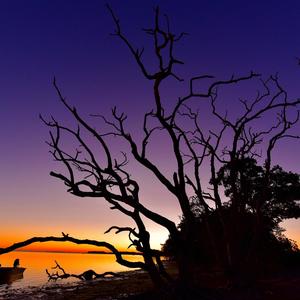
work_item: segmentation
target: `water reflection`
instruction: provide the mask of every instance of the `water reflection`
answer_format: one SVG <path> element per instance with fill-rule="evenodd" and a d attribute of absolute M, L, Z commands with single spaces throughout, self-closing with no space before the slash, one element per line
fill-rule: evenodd
<path fill-rule="evenodd" d="M 55 265 L 55 260 L 69 273 L 80 274 L 87 270 L 92 269 L 99 274 L 108 271 L 117 272 L 129 270 L 115 262 L 115 255 L 91 254 L 65 253 L 28 252 L 14 252 L 6 254 L 0 256 L 0 262 L 2 266 L 7 266 L 12 265 L 12 263 L 16 258 L 20 258 L 21 267 L 26 268 L 23 279 L 11 282 L 11 287 L 16 288 L 41 285 L 47 283 L 48 279 L 47 275 L 45 271 L 47 268 L 50 271 Z M 132 256 L 124 256 L 127 260 L 134 261 L 141 261 L 143 257 L 137 256 Z M 72 277 L 63 282 L 77 281 L 73 278 Z"/>

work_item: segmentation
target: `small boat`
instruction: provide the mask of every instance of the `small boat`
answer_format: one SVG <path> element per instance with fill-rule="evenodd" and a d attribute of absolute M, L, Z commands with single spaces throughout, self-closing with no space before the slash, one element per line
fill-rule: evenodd
<path fill-rule="evenodd" d="M 23 278 L 23 274 L 25 270 L 25 268 L 17 267 L 0 267 L 0 284 L 11 283 L 16 280 L 21 279 Z"/>

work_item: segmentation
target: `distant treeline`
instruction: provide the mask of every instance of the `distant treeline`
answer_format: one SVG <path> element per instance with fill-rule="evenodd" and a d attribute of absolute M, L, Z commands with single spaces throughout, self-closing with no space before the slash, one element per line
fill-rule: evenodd
<path fill-rule="evenodd" d="M 138 252 L 124 251 L 120 251 L 120 254 L 125 255 L 142 255 L 142 253 Z M 100 251 L 89 251 L 86 253 L 91 254 L 113 254 L 112 252 Z"/>

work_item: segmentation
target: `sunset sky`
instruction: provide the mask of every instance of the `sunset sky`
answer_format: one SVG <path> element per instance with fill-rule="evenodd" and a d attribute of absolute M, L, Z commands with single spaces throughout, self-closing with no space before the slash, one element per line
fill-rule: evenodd
<path fill-rule="evenodd" d="M 38 118 L 40 113 L 47 118 L 52 115 L 69 125 L 73 124 L 70 116 L 58 101 L 52 82 L 54 75 L 66 99 L 88 119 L 90 113 L 109 114 L 111 108 L 115 105 L 128 114 L 128 126 L 133 130 L 141 130 L 143 113 L 152 106 L 151 83 L 143 78 L 134 61 L 121 41 L 110 35 L 115 27 L 105 6 L 106 1 L 80 0 L 2 0 L 0 4 L 0 166 L 0 247 L 34 236 L 60 235 L 62 231 L 73 236 L 108 241 L 123 248 L 128 247 L 127 235 L 102 234 L 110 225 L 131 225 L 131 220 L 114 210 L 110 210 L 108 205 L 100 199 L 77 198 L 68 194 L 63 183 L 49 176 L 50 170 L 61 170 L 59 165 L 53 161 L 45 142 L 48 138 L 48 130 Z M 300 69 L 296 57 L 300 57 L 300 1 L 185 1 L 115 0 L 109 2 L 119 17 L 123 28 L 130 40 L 137 46 L 149 45 L 149 38 L 145 37 L 141 29 L 153 25 L 153 7 L 159 3 L 162 12 L 169 15 L 171 26 L 175 32 L 189 32 L 176 51 L 186 65 L 178 67 L 178 73 L 183 77 L 209 73 L 221 78 L 228 78 L 233 74 L 245 75 L 253 70 L 266 76 L 278 73 L 282 84 L 292 97 L 299 97 Z M 150 173 L 139 167 L 132 171 L 141 184 L 143 200 L 146 206 L 179 222 L 180 211 L 176 202 L 164 189 L 160 187 Z M 299 156 L 300 141 L 282 145 L 275 154 L 275 161 L 288 170 L 300 172 Z M 158 140 L 156 144 L 155 158 L 166 172 L 172 169 L 172 160 L 167 152 L 162 151 L 162 141 Z M 151 229 L 153 246 L 157 248 L 167 238 L 167 232 L 158 226 L 148 223 Z M 300 242 L 300 221 L 292 220 L 284 224 L 289 237 Z M 166 101 L 176 101 L 179 92 L 187 88 L 187 82 L 182 82 L 179 88 L 174 88 L 175 82 L 166 87 Z M 75 251 L 83 248 L 67 245 L 48 244 L 43 246 L 34 245 L 27 249 L 70 250 Z M 114 141 L 114 146 L 123 150 L 124 144 Z M 99 120 L 91 119 L 97 128 L 101 128 Z"/>

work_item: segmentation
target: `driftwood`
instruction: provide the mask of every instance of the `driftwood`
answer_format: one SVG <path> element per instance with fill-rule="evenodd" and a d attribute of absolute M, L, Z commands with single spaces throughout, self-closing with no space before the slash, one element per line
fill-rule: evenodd
<path fill-rule="evenodd" d="M 48 276 L 48 281 L 52 281 L 51 280 L 55 281 L 59 279 L 66 279 L 71 277 L 76 278 L 82 280 L 91 280 L 101 278 L 109 278 L 122 277 L 122 275 L 117 273 L 111 272 L 106 272 L 98 274 L 93 270 L 88 270 L 80 274 L 72 274 L 66 273 L 66 272 L 63 267 L 61 267 L 57 261 L 55 261 L 56 265 L 56 266 L 51 268 L 57 272 L 51 273 L 46 268 L 46 272 Z"/>

